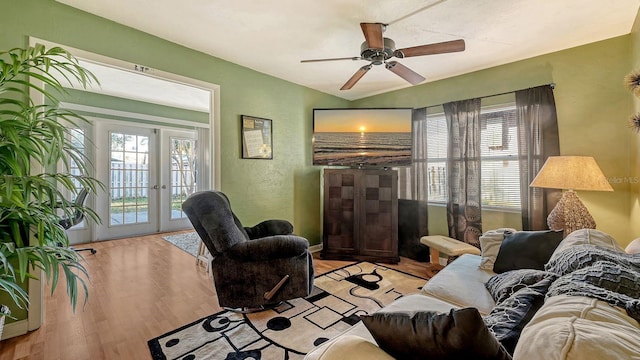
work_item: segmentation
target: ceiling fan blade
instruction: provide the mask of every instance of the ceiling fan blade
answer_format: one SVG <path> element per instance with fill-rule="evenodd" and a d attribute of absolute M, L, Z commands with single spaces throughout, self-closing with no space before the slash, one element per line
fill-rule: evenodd
<path fill-rule="evenodd" d="M 380 23 L 360 23 L 360 25 L 369 48 L 374 49 L 384 49 L 383 32 L 384 24 Z"/>
<path fill-rule="evenodd" d="M 343 57 L 341 58 L 332 58 L 316 59 L 302 60 L 299 62 L 304 63 L 321 62 L 328 61 L 332 61 L 351 60 L 362 60 L 362 58 L 360 57 Z"/>
<path fill-rule="evenodd" d="M 424 77 L 405 66 L 395 61 L 390 61 L 385 64 L 386 68 L 407 81 L 413 85 L 418 84 L 426 79 Z"/>
<path fill-rule="evenodd" d="M 465 51 L 465 41 L 461 39 L 457 40 L 444 42 L 425 45 L 406 48 L 402 49 L 398 49 L 394 52 L 394 56 L 401 58 L 417 56 L 436 54 Z"/>
<path fill-rule="evenodd" d="M 371 64 L 361 67 L 340 89 L 341 90 L 348 90 L 352 88 L 371 68 L 372 66 Z"/>

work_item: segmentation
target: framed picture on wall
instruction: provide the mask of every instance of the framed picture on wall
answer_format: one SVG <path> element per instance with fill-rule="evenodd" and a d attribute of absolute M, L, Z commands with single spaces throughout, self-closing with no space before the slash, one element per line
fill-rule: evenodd
<path fill-rule="evenodd" d="M 245 115 L 241 115 L 241 128 L 242 158 L 245 159 L 273 159 L 272 140 L 272 120 Z"/>

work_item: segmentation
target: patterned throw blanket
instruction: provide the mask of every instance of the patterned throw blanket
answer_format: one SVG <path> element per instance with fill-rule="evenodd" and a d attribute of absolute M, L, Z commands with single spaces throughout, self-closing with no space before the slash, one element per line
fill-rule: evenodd
<path fill-rule="evenodd" d="M 570 247 L 560 253 L 546 264 L 545 271 L 556 273 L 560 276 L 550 287 L 546 296 L 564 295 L 585 296 L 605 301 L 612 305 L 624 308 L 630 316 L 640 322 L 640 254 L 628 254 L 588 244 L 583 244 Z"/>

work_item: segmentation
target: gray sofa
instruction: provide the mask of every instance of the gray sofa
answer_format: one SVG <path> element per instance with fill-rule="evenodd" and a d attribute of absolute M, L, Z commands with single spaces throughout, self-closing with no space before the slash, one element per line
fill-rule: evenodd
<path fill-rule="evenodd" d="M 524 328 L 513 354 L 513 359 L 640 359 L 640 325 L 625 310 L 593 297 L 564 295 L 559 295 L 546 298 L 542 306 Z M 491 271 L 479 269 L 482 257 L 477 255 L 462 255 L 426 283 L 419 293 L 403 297 L 379 311 L 382 312 L 407 312 L 428 311 L 447 312 L 456 308 L 475 307 L 483 315 L 489 314 L 496 304 L 484 284 L 495 274 Z M 317 347 L 307 354 L 306 360 L 359 359 L 373 360 L 393 358 L 380 349 L 364 324 L 360 322 L 341 335 Z M 579 244 L 592 244 L 623 252 L 613 239 L 595 230 L 586 230 L 573 233 L 560 243 L 552 258 L 561 251 Z"/>

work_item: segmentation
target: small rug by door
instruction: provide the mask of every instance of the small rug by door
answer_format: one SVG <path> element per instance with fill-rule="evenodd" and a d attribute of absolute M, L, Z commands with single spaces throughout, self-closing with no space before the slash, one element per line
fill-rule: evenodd
<path fill-rule="evenodd" d="M 359 262 L 316 277 L 314 290 L 309 297 L 286 301 L 275 309 L 249 314 L 240 314 L 225 310 L 196 321 L 148 341 L 151 354 L 154 360 L 167 359 L 230 359 L 302 359 L 306 353 L 316 346 L 338 335 L 360 321 L 359 315 L 374 312 L 405 295 L 418 292 L 425 283 L 424 279 L 379 265 L 366 262 Z"/>
<path fill-rule="evenodd" d="M 177 247 L 196 257 L 198 253 L 200 241 L 200 238 L 196 232 L 189 232 L 181 234 L 174 235 L 170 235 L 162 237 L 165 240 L 171 243 Z"/>

